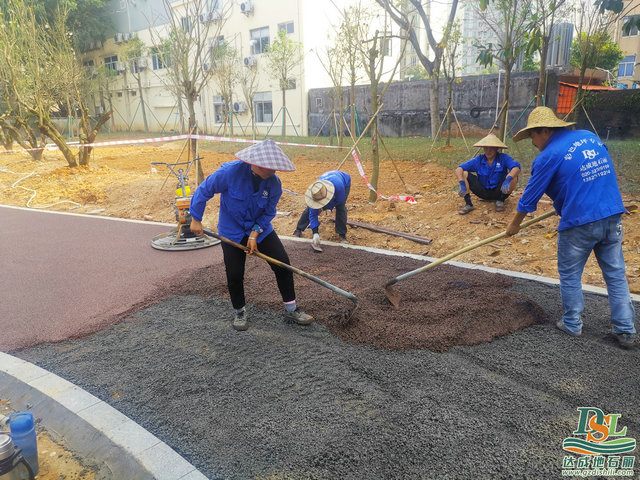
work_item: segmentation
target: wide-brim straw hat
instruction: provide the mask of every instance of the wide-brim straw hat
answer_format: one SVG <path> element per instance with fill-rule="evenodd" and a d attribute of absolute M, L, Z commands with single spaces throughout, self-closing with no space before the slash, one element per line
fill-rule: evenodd
<path fill-rule="evenodd" d="M 253 165 L 272 170 L 289 171 L 294 171 L 296 168 L 289 158 L 273 140 L 269 138 L 237 152 L 235 157 L 244 162 Z"/>
<path fill-rule="evenodd" d="M 316 209 L 320 209 L 329 203 L 333 197 L 335 192 L 335 188 L 334 184 L 327 180 L 317 180 L 309 187 L 305 193 L 305 201 L 309 208 Z"/>
<path fill-rule="evenodd" d="M 530 137 L 532 129 L 545 127 L 550 128 L 557 128 L 575 125 L 576 122 L 567 122 L 558 118 L 551 108 L 542 106 L 540 106 L 533 109 L 530 114 L 527 121 L 527 126 L 516 133 L 513 138 L 514 142 L 517 142 Z"/>
<path fill-rule="evenodd" d="M 475 147 L 490 147 L 501 148 L 508 149 L 507 145 L 502 142 L 495 134 L 491 133 L 486 136 L 473 145 Z"/>

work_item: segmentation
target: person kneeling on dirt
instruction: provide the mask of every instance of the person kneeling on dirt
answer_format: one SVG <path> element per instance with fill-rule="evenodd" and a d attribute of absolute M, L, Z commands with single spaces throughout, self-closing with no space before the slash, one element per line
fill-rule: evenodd
<path fill-rule="evenodd" d="M 319 225 L 319 214 L 321 210 L 336 210 L 335 231 L 339 236 L 340 243 L 350 243 L 346 237 L 347 227 L 347 213 L 346 202 L 350 193 L 351 179 L 349 174 L 336 170 L 323 173 L 307 190 L 305 194 L 305 200 L 307 206 L 301 215 L 293 235 L 300 238 L 302 233 L 308 226 L 312 230 L 314 249 L 320 249 L 320 239 L 318 231 Z"/>
<path fill-rule="evenodd" d="M 286 264 L 290 264 L 288 256 L 271 223 L 276 214 L 276 208 L 282 192 L 280 179 L 275 175 L 276 170 L 291 171 L 296 169 L 291 161 L 272 139 L 268 139 L 235 153 L 238 160 L 224 163 L 199 186 L 191 199 L 190 212 L 193 218 L 190 228 L 193 233 L 202 235 L 203 231 L 202 220 L 206 204 L 216 193 L 221 194 L 218 224 L 218 234 L 246 246 L 251 254 L 259 251 Z M 227 279 L 227 284 L 233 307 L 236 311 L 232 326 L 237 330 L 247 330 L 248 326 L 245 306 L 244 277 L 246 254 L 244 250 L 223 242 L 222 247 Z M 293 274 L 290 270 L 271 264 L 285 306 L 285 318 L 303 325 L 311 324 L 313 318 L 299 309 L 296 305 Z"/>
<path fill-rule="evenodd" d="M 472 146 L 483 147 L 484 153 L 477 156 L 458 166 L 455 172 L 459 185 L 458 195 L 465 199 L 465 204 L 459 211 L 459 215 L 464 215 L 474 210 L 469 190 L 481 199 L 488 200 L 495 200 L 495 211 L 500 212 L 505 210 L 504 202 L 509 195 L 515 190 L 521 165 L 510 156 L 497 150 L 508 147 L 493 134 L 489 134 Z"/>

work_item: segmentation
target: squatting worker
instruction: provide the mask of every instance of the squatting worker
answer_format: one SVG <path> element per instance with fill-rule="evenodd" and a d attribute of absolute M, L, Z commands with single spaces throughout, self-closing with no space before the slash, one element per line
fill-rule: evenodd
<path fill-rule="evenodd" d="M 299 237 L 308 226 L 312 231 L 314 244 L 319 247 L 320 241 L 318 230 L 320 224 L 319 215 L 321 210 L 336 210 L 335 231 L 339 236 L 340 243 L 350 243 L 346 237 L 347 229 L 347 213 L 346 202 L 350 193 L 351 179 L 349 174 L 336 170 L 323 173 L 305 192 L 305 201 L 307 206 L 301 215 L 293 235 Z"/>
<path fill-rule="evenodd" d="M 625 265 L 623 256 L 621 215 L 625 210 L 617 183 L 613 165 L 605 145 L 591 132 L 584 130 L 569 130 L 565 128 L 576 123 L 561 121 L 549 107 L 536 107 L 529 116 L 526 127 L 514 135 L 514 142 L 530 137 L 533 144 L 540 152 L 532 164 L 531 176 L 517 205 L 517 212 L 507 228 L 507 235 L 516 235 L 526 214 L 535 211 L 538 201 L 545 193 L 553 200 L 555 210 L 561 217 L 558 228 L 557 260 L 562 302 L 564 311 L 563 317 L 556 324 L 557 328 L 573 336 L 580 336 L 583 328 L 581 316 L 584 306 L 581 279 L 585 263 L 593 250 L 606 283 L 609 297 L 613 333 L 622 347 L 627 348 L 633 346 L 636 336 L 634 321 L 634 311 L 625 274 Z"/>
<path fill-rule="evenodd" d="M 202 220 L 207 201 L 217 194 L 221 194 L 218 224 L 218 234 L 248 247 L 251 254 L 257 251 L 290 265 L 288 256 L 271 223 L 276 214 L 276 207 L 282 193 L 281 182 L 275 174 L 276 170 L 293 171 L 295 167 L 289 158 L 270 138 L 237 152 L 237 160 L 222 164 L 219 169 L 210 175 L 198 187 L 190 202 L 190 213 L 193 218 L 190 229 L 197 234 L 203 233 Z M 244 276 L 246 255 L 245 251 L 223 242 L 222 247 L 228 288 L 235 314 L 232 326 L 237 330 L 246 330 L 248 326 L 245 308 Z M 306 325 L 312 322 L 312 317 L 299 309 L 296 305 L 293 275 L 289 270 L 271 264 L 285 307 L 285 317 L 299 324 Z"/>
<path fill-rule="evenodd" d="M 465 215 L 474 209 L 469 190 L 482 199 L 495 201 L 495 211 L 500 212 L 505 210 L 504 201 L 516 188 L 521 165 L 507 154 L 498 150 L 508 148 L 495 134 L 489 134 L 472 146 L 483 148 L 484 153 L 477 156 L 458 166 L 455 172 L 456 177 L 459 182 L 458 194 L 465 199 L 465 204 L 459 211 L 459 215 Z"/>

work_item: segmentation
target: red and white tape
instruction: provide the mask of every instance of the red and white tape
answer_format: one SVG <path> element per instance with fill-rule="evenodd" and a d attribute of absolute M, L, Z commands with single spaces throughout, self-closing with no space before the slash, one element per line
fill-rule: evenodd
<path fill-rule="evenodd" d="M 381 198 L 387 200 L 401 200 L 413 205 L 418 203 L 417 202 L 414 197 L 410 196 L 400 195 L 393 195 L 388 197 L 381 194 L 370 184 L 365 175 L 364 170 L 357 154 L 355 148 L 351 151 L 353 159 L 360 174 L 362 178 L 365 182 L 369 189 L 373 191 Z"/>

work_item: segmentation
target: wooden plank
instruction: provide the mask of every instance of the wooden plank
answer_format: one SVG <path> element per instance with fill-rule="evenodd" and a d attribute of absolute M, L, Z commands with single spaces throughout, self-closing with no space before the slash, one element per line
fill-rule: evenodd
<path fill-rule="evenodd" d="M 425 237 L 408 233 L 393 230 L 383 227 L 375 225 L 357 221 L 352 220 L 348 220 L 347 224 L 351 226 L 356 227 L 367 229 L 378 233 L 382 233 L 407 239 L 421 244 L 428 245 L 432 242 L 432 239 Z M 335 217 L 330 220 L 335 222 Z"/>

